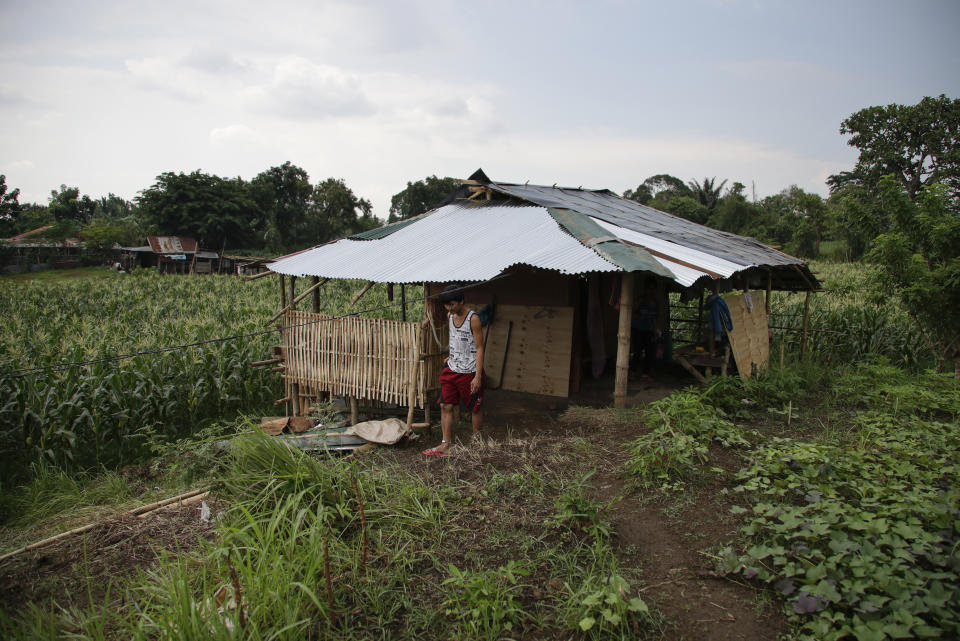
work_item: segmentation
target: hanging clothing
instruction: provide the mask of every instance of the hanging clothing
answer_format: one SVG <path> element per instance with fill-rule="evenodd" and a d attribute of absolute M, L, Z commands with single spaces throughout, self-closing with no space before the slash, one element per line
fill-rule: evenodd
<path fill-rule="evenodd" d="M 733 329 L 732 319 L 730 313 L 729 308 L 723 298 L 716 294 L 712 294 L 706 299 L 705 303 L 708 309 L 710 325 L 715 335 L 715 340 L 721 340 L 725 328 L 727 332 Z"/>

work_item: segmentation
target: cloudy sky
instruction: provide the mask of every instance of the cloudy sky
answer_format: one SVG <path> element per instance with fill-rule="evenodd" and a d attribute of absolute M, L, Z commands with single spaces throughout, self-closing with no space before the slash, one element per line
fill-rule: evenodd
<path fill-rule="evenodd" d="M 711 176 L 741 181 L 762 197 L 793 184 L 825 194 L 824 178 L 853 164 L 857 156 L 837 130 L 844 117 L 865 106 L 917 102 L 926 95 L 960 96 L 960 1 L 831 0 L 567 1 L 399 0 L 274 2 L 237 0 L 101 1 L 3 0 L 0 36 L 0 168 L 9 186 L 22 188 L 21 202 L 44 202 L 62 182 L 96 198 L 111 192 L 131 199 L 164 171 L 196 171 L 247 178 L 288 160 L 307 170 L 313 183 L 331 176 L 341 178 L 386 218 L 391 195 L 427 175 L 466 177 L 480 166 L 495 180 L 626 190 L 655 173 L 670 173 L 686 180 Z"/>

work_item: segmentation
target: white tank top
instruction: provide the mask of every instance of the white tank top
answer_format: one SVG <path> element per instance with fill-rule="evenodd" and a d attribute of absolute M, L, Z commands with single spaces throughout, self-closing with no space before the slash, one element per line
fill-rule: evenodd
<path fill-rule="evenodd" d="M 449 352 L 448 367 L 454 372 L 463 374 L 476 372 L 476 355 L 477 349 L 471 327 L 471 320 L 475 312 L 470 310 L 460 327 L 455 326 L 453 314 L 448 314 L 449 336 Z"/>

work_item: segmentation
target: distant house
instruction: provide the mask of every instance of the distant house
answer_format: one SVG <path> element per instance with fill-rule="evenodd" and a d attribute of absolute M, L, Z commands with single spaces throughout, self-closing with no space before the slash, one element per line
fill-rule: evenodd
<path fill-rule="evenodd" d="M 147 236 L 147 245 L 135 247 L 121 247 L 121 265 L 128 270 L 137 267 L 156 267 L 163 273 L 213 273 L 219 258 L 218 253 L 200 250 L 195 239 L 181 236 Z"/>
<path fill-rule="evenodd" d="M 4 245 L 11 247 L 12 251 L 6 253 L 2 262 L 2 268 L 4 272 L 38 271 L 76 267 L 82 264 L 85 245 L 81 239 L 72 237 L 61 240 L 54 240 L 43 237 L 43 233 L 50 229 L 53 225 L 46 225 L 0 241 Z"/>

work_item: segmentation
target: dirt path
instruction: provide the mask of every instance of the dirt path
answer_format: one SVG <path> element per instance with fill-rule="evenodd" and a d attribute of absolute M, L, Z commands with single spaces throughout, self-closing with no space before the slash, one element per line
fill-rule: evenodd
<path fill-rule="evenodd" d="M 666 638 L 675 641 L 774 640 L 787 629 L 785 620 L 776 604 L 759 599 L 754 589 L 713 575 L 716 566 L 715 551 L 735 538 L 736 525 L 726 518 L 730 504 L 712 489 L 698 488 L 694 493 L 678 496 L 673 503 L 645 502 L 629 493 L 611 509 L 610 520 L 615 530 L 621 564 L 641 569 L 643 580 L 642 597 L 667 617 Z M 608 470 L 596 476 L 598 500 L 605 501 L 624 494 L 624 482 Z M 688 502 L 676 511 L 679 501 Z"/>
<path fill-rule="evenodd" d="M 732 479 L 740 464 L 739 456 L 718 447 L 710 448 L 711 464 L 724 469 L 727 475 L 705 483 L 692 483 L 668 500 L 656 499 L 656 492 L 629 491 L 620 475 L 627 458 L 626 445 L 644 429 L 641 425 L 601 424 L 578 427 L 558 419 L 558 412 L 540 403 L 525 404 L 512 397 L 495 419 L 507 419 L 514 433 L 552 434 L 560 437 L 569 436 L 573 428 L 594 443 L 597 472 L 593 480 L 597 501 L 606 502 L 622 497 L 612 508 L 609 517 L 615 533 L 620 561 L 625 566 L 641 569 L 643 580 L 642 597 L 666 616 L 665 638 L 674 641 L 775 640 L 788 629 L 778 603 L 764 599 L 755 589 L 713 575 L 716 568 L 716 551 L 734 541 L 738 524 L 728 510 L 735 502 L 720 490 L 734 487 Z M 643 391 L 645 403 L 666 396 L 672 389 Z M 498 420 L 491 430 L 495 435 L 503 430 L 503 424 Z"/>

